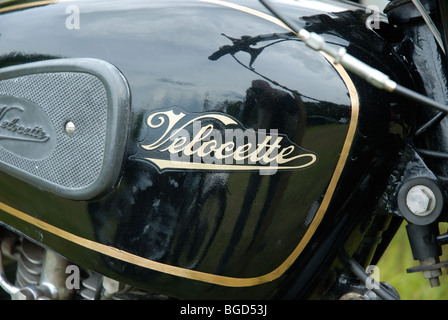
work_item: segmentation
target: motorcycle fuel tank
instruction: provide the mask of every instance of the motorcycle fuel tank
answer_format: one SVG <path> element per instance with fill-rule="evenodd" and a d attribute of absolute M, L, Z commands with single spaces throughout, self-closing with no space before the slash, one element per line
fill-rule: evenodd
<path fill-rule="evenodd" d="M 325 55 L 311 50 L 257 1 L 184 0 L 128 1 L 64 1 L 8 2 L 0 8 L 0 223 L 86 268 L 143 289 L 176 298 L 213 299 L 309 297 L 319 288 L 327 288 L 334 282 L 333 271 L 340 267 L 338 255 L 341 250 L 352 255 L 363 237 L 406 134 L 406 127 L 399 123 L 400 99 L 369 86 Z M 406 83 L 407 73 L 383 37 L 364 24 L 368 16 L 362 8 L 312 1 L 281 1 L 276 4 L 301 27 L 321 34 L 330 42 Z"/>

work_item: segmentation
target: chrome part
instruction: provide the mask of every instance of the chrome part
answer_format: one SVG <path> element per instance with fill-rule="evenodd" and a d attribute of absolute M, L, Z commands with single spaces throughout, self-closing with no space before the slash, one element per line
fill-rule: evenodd
<path fill-rule="evenodd" d="M 298 34 L 299 38 L 309 47 L 316 51 L 321 51 L 333 57 L 335 63 L 340 64 L 349 70 L 355 73 L 376 87 L 386 90 L 390 92 L 394 91 L 397 85 L 394 81 L 393 81 L 385 74 L 371 67 L 350 55 L 346 52 L 345 48 L 341 48 L 337 49 L 327 44 L 323 37 L 313 32 L 309 32 L 305 29 L 301 29 Z"/>
<path fill-rule="evenodd" d="M 14 233 L 7 232 L 4 236 L 1 242 L 0 251 L 0 287 L 6 292 L 10 295 L 14 295 L 18 292 L 20 288 L 11 283 L 8 279 L 5 273 L 3 259 L 4 256 L 9 257 L 13 259 L 17 259 L 19 255 L 17 249 L 17 237 Z"/>
<path fill-rule="evenodd" d="M 344 48 L 336 48 L 327 44 L 324 38 L 311 31 L 311 33 L 304 29 L 296 30 L 294 24 L 290 22 L 281 14 L 271 6 L 268 0 L 260 0 L 260 2 L 291 30 L 297 35 L 299 39 L 303 41 L 311 48 L 316 51 L 320 51 L 325 53 L 333 58 L 337 64 L 341 64 L 346 69 L 356 74 L 377 88 L 396 93 L 409 99 L 448 114 L 448 107 L 415 91 L 409 89 L 393 81 L 385 74 L 378 70 L 373 68 L 347 53 Z"/>
<path fill-rule="evenodd" d="M 439 278 L 442 274 L 442 270 L 440 269 L 430 269 L 432 270 L 427 270 L 423 271 L 423 275 L 424 279 L 429 279 L 430 286 L 432 287 L 436 287 L 440 286 L 440 282 Z M 420 266 L 424 267 L 425 266 L 431 266 L 439 262 L 438 261 L 435 257 L 431 257 L 424 260 L 420 260 Z"/>
<path fill-rule="evenodd" d="M 46 300 L 41 291 L 36 287 L 31 286 L 29 287 L 20 288 L 15 294 L 11 295 L 11 299 L 14 300 Z"/>
<path fill-rule="evenodd" d="M 74 264 L 54 251 L 48 250 L 8 230 L 0 228 L 0 287 L 10 296 L 11 300 L 66 300 L 70 299 L 77 300 L 165 300 L 169 297 L 149 293 L 86 269 Z M 15 279 L 9 274 L 10 280 L 4 270 L 4 257 L 8 258 L 8 263 L 13 263 L 17 265 L 15 269 Z"/>
<path fill-rule="evenodd" d="M 440 262 L 440 257 L 442 254 L 441 246 L 437 239 L 438 231 L 438 224 L 422 225 L 416 225 L 409 223 L 406 228 L 414 260 L 419 261 L 419 266 L 408 268 L 406 273 L 422 272 L 425 279 L 428 279 L 431 287 L 436 287 L 440 285 L 439 277 L 442 275 L 442 268 L 446 268 L 448 264 L 447 262 Z"/>
<path fill-rule="evenodd" d="M 66 275 L 66 270 L 70 263 L 69 261 L 57 254 L 52 251 L 47 250 L 45 254 L 45 258 L 41 276 L 40 281 L 40 285 L 46 293 L 47 296 L 52 299 L 58 299 L 62 300 L 69 299 L 74 294 L 74 290 L 67 288 L 66 283 L 67 273 Z"/>
<path fill-rule="evenodd" d="M 0 254 L 0 287 L 11 296 L 12 296 L 18 293 L 20 289 L 19 287 L 13 285 L 7 278 L 3 268 L 3 260 L 1 252 Z"/>
<path fill-rule="evenodd" d="M 36 245 L 25 239 L 23 239 L 21 243 L 20 250 L 18 268 L 16 276 L 16 284 L 20 287 L 30 286 L 39 284 L 42 267 L 43 264 L 44 250 L 40 247 Z"/>
<path fill-rule="evenodd" d="M 16 261 L 17 265 L 14 284 L 8 279 L 4 271 L 3 264 L 3 259 L 0 259 L 0 285 L 10 296 L 12 300 L 39 300 L 62 299 L 69 299 L 73 295 L 73 291 L 66 288 L 65 281 L 67 277 L 65 273 L 66 266 L 69 264 L 68 260 L 49 250 L 46 250 L 26 239 L 19 238 L 17 235 L 2 238 L 0 257 L 6 256 Z"/>
<path fill-rule="evenodd" d="M 82 281 L 82 288 L 80 291 L 80 295 L 82 299 L 89 300 L 97 300 L 99 299 L 99 295 L 101 292 L 102 276 L 96 273 L 91 273 L 87 278 Z"/>
<path fill-rule="evenodd" d="M 324 52 L 333 58 L 335 63 L 340 64 L 345 68 L 355 73 L 373 85 L 379 88 L 391 92 L 395 91 L 397 84 L 393 81 L 385 74 L 371 67 L 347 53 L 344 48 L 336 48 L 330 45 L 319 35 L 313 32 L 309 32 L 304 29 L 297 30 L 293 24 L 281 14 L 270 4 L 268 0 L 260 0 L 260 2 L 291 30 L 309 47 L 314 50 Z"/>
<path fill-rule="evenodd" d="M 408 192 L 406 196 L 406 204 L 410 211 L 414 214 L 418 216 L 426 216 L 432 213 L 435 208 L 436 204 L 436 197 L 432 190 L 426 186 L 422 185 L 418 185 L 411 188 Z"/>
<path fill-rule="evenodd" d="M 65 130 L 68 135 L 73 135 L 76 130 L 76 126 L 75 125 L 72 121 L 68 121 L 65 125 Z"/>

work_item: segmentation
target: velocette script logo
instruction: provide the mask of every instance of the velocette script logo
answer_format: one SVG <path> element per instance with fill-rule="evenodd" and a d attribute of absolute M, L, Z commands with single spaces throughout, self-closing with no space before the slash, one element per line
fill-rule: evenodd
<path fill-rule="evenodd" d="M 43 159 L 51 155 L 57 144 L 55 128 L 51 120 L 40 106 L 31 100 L 10 95 L 0 95 L 0 153 L 8 152 L 20 157 L 30 160 L 38 160 Z M 1 157 L 3 161 L 6 158 Z"/>
<path fill-rule="evenodd" d="M 43 130 L 42 126 L 39 125 L 29 126 L 22 123 L 20 115 L 24 112 L 23 108 L 15 106 L 0 105 L 0 139 L 15 140 L 25 141 L 32 142 L 46 142 L 49 138 L 48 134 Z M 12 115 L 12 118 L 7 116 Z"/>
<path fill-rule="evenodd" d="M 254 171 L 259 170 L 261 174 L 273 174 L 279 170 L 285 170 L 302 169 L 310 166 L 317 161 L 317 155 L 300 147 L 289 140 L 286 136 L 278 134 L 278 129 L 264 129 L 254 130 L 245 128 L 235 119 L 225 114 L 216 112 L 198 113 L 187 113 L 177 110 L 169 110 L 152 113 L 145 117 L 145 128 L 138 152 L 132 158 L 145 160 L 151 163 L 161 170 L 203 170 L 226 171 Z"/>

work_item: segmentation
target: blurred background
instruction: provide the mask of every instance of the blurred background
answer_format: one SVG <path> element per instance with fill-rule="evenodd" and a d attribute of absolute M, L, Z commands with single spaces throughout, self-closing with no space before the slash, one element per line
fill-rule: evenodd
<path fill-rule="evenodd" d="M 440 278 L 440 287 L 431 288 L 428 280 L 423 278 L 422 273 L 407 273 L 406 269 L 420 264 L 413 259 L 405 228 L 405 221 L 400 228 L 391 244 L 381 259 L 378 265 L 379 271 L 379 280 L 390 284 L 395 287 L 399 293 L 402 300 L 448 300 L 448 277 L 445 269 L 441 270 L 443 274 Z M 448 260 L 448 248 L 442 246 L 443 254 L 440 258 L 441 262 Z M 444 223 L 439 226 L 441 234 L 447 232 L 448 224 Z"/>

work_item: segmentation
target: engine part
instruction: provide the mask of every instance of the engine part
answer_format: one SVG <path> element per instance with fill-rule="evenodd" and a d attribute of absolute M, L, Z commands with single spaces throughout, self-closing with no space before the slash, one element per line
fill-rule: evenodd
<path fill-rule="evenodd" d="M 405 219 L 413 224 L 422 225 L 427 225 L 436 221 L 442 212 L 444 204 L 444 195 L 441 188 L 435 181 L 425 177 L 411 178 L 403 184 L 398 194 L 398 206 Z"/>
<path fill-rule="evenodd" d="M 163 295 L 152 294 L 94 272 L 73 264 L 68 260 L 53 251 L 45 249 L 30 241 L 4 229 L 0 229 L 3 236 L 1 244 L 0 257 L 0 287 L 9 295 L 12 300 L 143 300 L 165 300 L 169 298 Z M 3 265 L 3 257 L 14 260 L 16 264 L 14 281 L 7 278 Z M 77 271 L 74 278 L 70 279 L 73 270 Z"/>
<path fill-rule="evenodd" d="M 406 228 L 414 259 L 420 261 L 420 266 L 426 268 L 422 269 L 424 278 L 429 280 L 431 287 L 435 287 L 440 285 L 439 276 L 441 276 L 442 272 L 439 265 L 439 256 L 442 254 L 440 246 L 437 239 L 438 232 L 436 224 L 424 225 L 417 225 L 409 223 Z M 413 270 L 408 269 L 408 272 L 413 272 Z"/>

